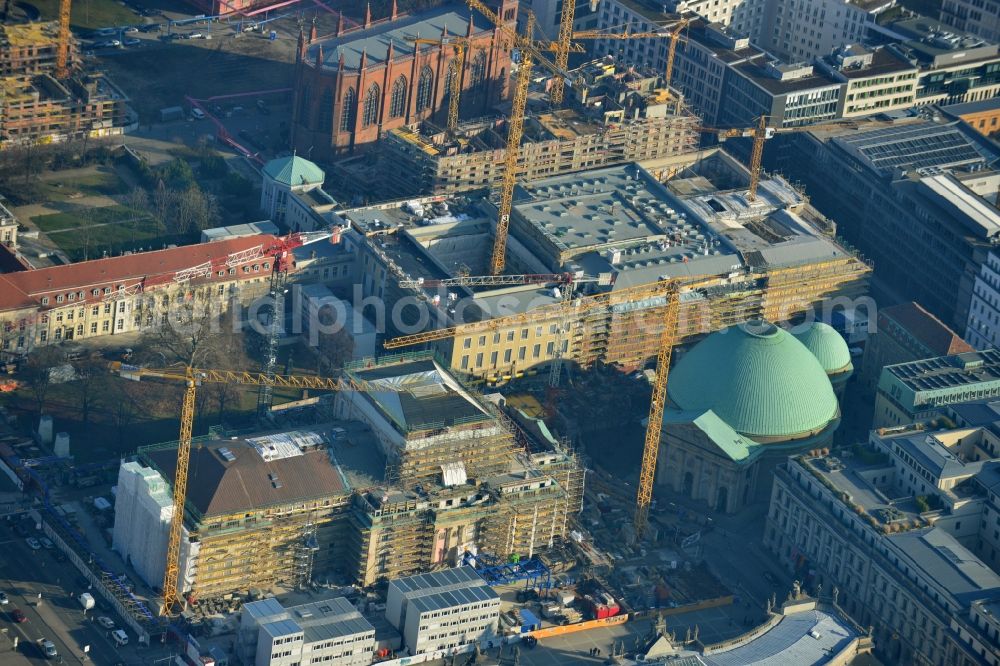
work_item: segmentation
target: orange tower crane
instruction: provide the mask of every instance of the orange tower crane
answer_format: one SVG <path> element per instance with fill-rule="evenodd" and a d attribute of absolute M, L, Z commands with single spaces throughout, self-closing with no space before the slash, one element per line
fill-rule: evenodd
<path fill-rule="evenodd" d="M 572 39 L 581 40 L 594 40 L 605 39 L 626 41 L 634 39 L 663 38 L 669 39 L 667 59 L 664 74 L 665 88 L 671 86 L 676 50 L 682 31 L 690 24 L 690 19 L 680 18 L 673 25 L 663 26 L 663 30 L 650 32 L 635 32 L 611 33 L 600 31 L 578 31 L 572 33 Z M 558 54 L 562 47 L 561 43 L 557 43 L 551 48 Z M 553 91 L 556 85 L 555 80 L 553 84 Z"/>
<path fill-rule="evenodd" d="M 414 38 L 409 40 L 416 45 L 431 45 L 443 47 L 452 46 L 456 55 L 453 73 L 449 82 L 449 104 L 447 126 L 449 132 L 454 133 L 457 129 L 459 117 L 459 100 L 462 88 L 462 79 L 464 75 L 467 51 L 471 44 L 471 40 L 464 37 L 453 37 L 446 34 L 437 40 L 421 38 Z"/>
<path fill-rule="evenodd" d="M 182 382 L 185 387 L 181 409 L 177 464 L 173 487 L 173 510 L 168 539 L 167 554 L 163 585 L 163 614 L 170 616 L 179 602 L 178 591 L 178 580 L 180 572 L 180 548 L 187 492 L 188 472 L 190 458 L 197 387 L 206 383 L 240 385 L 281 387 L 337 391 L 374 389 L 372 385 L 360 381 L 312 376 L 280 375 L 263 373 L 198 369 L 189 367 L 177 370 L 142 368 L 113 362 L 110 369 L 124 378 L 138 381 L 146 377 Z M 378 390 L 399 390 L 392 387 L 379 385 Z"/>
<path fill-rule="evenodd" d="M 70 31 L 71 11 L 71 0 L 60 0 L 59 11 L 59 19 L 57 45 L 56 78 L 61 79 L 65 79 L 69 74 L 69 68 L 68 64 L 71 35 Z"/>

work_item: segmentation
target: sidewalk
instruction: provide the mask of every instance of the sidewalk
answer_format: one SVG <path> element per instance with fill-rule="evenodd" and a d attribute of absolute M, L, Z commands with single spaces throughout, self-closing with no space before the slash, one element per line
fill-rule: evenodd
<path fill-rule="evenodd" d="M 13 666 L 30 665 L 29 659 L 15 649 L 13 645 L 13 637 L 9 635 L 9 632 L 5 627 L 0 634 L 0 663 Z"/>

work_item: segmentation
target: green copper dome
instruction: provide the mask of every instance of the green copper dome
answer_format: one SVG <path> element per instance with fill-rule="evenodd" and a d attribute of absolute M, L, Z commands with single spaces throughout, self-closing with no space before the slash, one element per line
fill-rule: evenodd
<path fill-rule="evenodd" d="M 737 432 L 751 438 L 764 439 L 795 438 L 817 433 L 839 417 L 838 403 L 826 373 L 816 358 L 805 346 L 786 331 L 771 324 L 757 322 L 714 333 L 691 348 L 676 364 L 669 375 L 668 396 L 682 410 L 712 410 Z"/>
<path fill-rule="evenodd" d="M 793 328 L 793 334 L 817 359 L 828 374 L 837 374 L 853 370 L 852 362 L 848 346 L 843 337 L 833 327 L 821 322 L 814 322 L 808 325 L 802 325 Z"/>
<path fill-rule="evenodd" d="M 306 159 L 294 155 L 286 157 L 273 159 L 265 164 L 263 168 L 264 173 L 279 183 L 293 187 L 312 184 L 323 184 L 326 175 L 317 165 Z"/>

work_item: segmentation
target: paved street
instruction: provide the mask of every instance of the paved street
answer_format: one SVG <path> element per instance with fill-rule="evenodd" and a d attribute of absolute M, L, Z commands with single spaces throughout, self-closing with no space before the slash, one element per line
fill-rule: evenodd
<path fill-rule="evenodd" d="M 84 591 L 79 574 L 71 563 L 58 563 L 52 550 L 33 551 L 7 521 L 0 523 L 0 589 L 8 594 L 10 601 L 3 609 L 0 630 L 19 638 L 18 652 L 26 658 L 28 663 L 54 663 L 43 658 L 36 642 L 44 638 L 53 641 L 61 657 L 55 663 L 74 664 L 90 663 L 105 666 L 120 664 L 147 664 L 154 657 L 166 654 L 159 646 L 152 648 L 136 648 L 134 633 L 128 630 L 132 643 L 121 649 L 116 648 L 105 630 L 96 623 L 97 615 L 108 615 L 120 626 L 120 620 L 111 611 L 95 608 L 85 614 L 75 596 Z M 12 622 L 11 613 L 15 607 L 22 610 L 29 620 L 19 624 Z M 0 663 L 7 664 L 7 656 L 3 652 L 4 642 L 0 637 Z M 83 651 L 89 645 L 89 656 Z M 107 603 L 98 598 L 100 605 Z"/>

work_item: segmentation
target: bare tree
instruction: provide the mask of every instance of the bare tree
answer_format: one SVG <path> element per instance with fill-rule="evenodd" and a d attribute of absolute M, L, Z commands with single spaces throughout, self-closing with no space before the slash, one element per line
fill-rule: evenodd
<path fill-rule="evenodd" d="M 36 404 L 37 411 L 41 414 L 43 410 L 52 385 L 50 373 L 51 369 L 59 365 L 64 360 L 61 351 L 53 347 L 40 347 L 29 353 L 21 375 L 22 381 L 28 388 Z"/>
<path fill-rule="evenodd" d="M 316 358 L 316 370 L 318 374 L 328 376 L 342 368 L 344 364 L 352 359 L 354 348 L 353 338 L 343 328 L 332 333 L 320 335 L 317 345 L 313 350 Z"/>
<path fill-rule="evenodd" d="M 106 393 L 109 376 L 106 364 L 95 358 L 87 358 L 74 365 L 76 376 L 70 387 L 76 398 L 83 424 L 89 424 L 91 413 L 95 406 L 99 404 Z"/>
<path fill-rule="evenodd" d="M 107 383 L 107 395 L 111 420 L 117 431 L 120 445 L 125 443 L 125 435 L 143 409 L 143 399 L 149 397 L 150 385 L 142 386 L 139 383 L 121 379 Z M 156 391 L 160 386 L 151 390 Z"/>
<path fill-rule="evenodd" d="M 191 298 L 170 308 L 167 323 L 152 327 L 143 335 L 140 346 L 144 350 L 147 362 L 156 359 L 169 365 L 178 364 L 188 367 L 218 368 L 240 370 L 250 367 L 250 362 L 245 352 L 243 335 L 232 310 L 222 311 L 220 303 Z M 148 359 L 152 350 L 155 355 Z"/>

